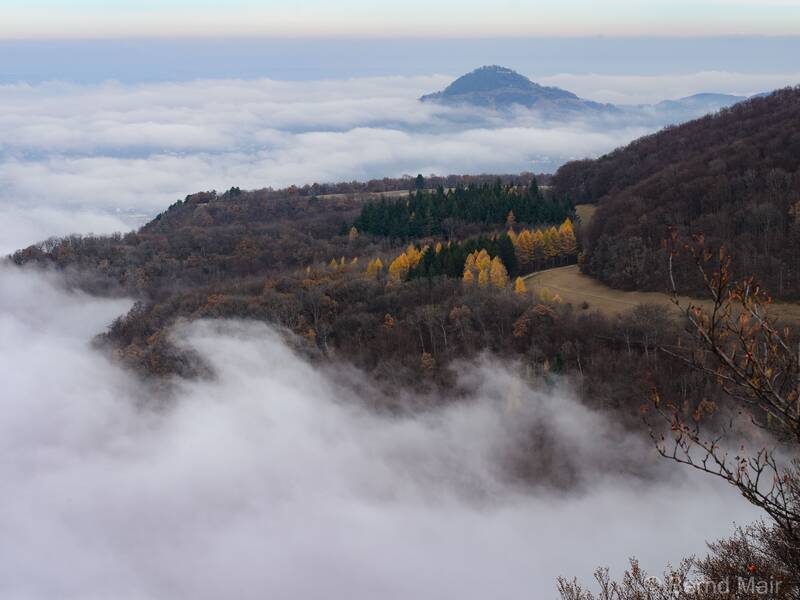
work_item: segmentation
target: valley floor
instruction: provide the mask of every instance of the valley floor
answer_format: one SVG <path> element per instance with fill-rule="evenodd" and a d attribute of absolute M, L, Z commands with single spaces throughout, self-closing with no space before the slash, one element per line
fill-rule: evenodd
<path fill-rule="evenodd" d="M 597 310 L 606 315 L 612 316 L 625 312 L 639 304 L 659 304 L 671 307 L 677 311 L 670 294 L 655 292 L 626 291 L 613 289 L 582 273 L 576 264 L 537 272 L 525 277 L 530 288 L 536 291 L 546 290 L 553 294 L 558 294 L 563 301 L 578 306 L 584 302 L 588 302 L 590 310 Z M 800 322 L 800 303 L 775 303 L 772 308 L 774 314 L 784 319 Z M 710 303 L 693 298 L 682 296 L 680 300 L 683 307 L 690 303 L 710 305 Z"/>

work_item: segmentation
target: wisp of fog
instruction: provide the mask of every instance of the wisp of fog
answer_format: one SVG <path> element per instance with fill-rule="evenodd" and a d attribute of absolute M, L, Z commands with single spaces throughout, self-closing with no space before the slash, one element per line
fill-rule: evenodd
<path fill-rule="evenodd" d="M 164 396 L 92 348 L 90 339 L 130 306 L 128 301 L 96 299 L 63 289 L 57 276 L 0 268 L 0 457 L 4 493 L 0 497 L 0 597 L 18 599 L 295 598 L 555 598 L 555 578 L 560 574 L 588 578 L 597 564 L 622 569 L 628 556 L 637 555 L 649 569 L 704 550 L 704 541 L 728 534 L 734 521 L 750 522 L 754 511 L 727 489 L 649 459 L 649 444 L 579 404 L 567 387 L 531 388 L 514 367 L 488 358 L 459 367 L 468 396 L 425 411 L 385 414 L 370 408 L 363 395 L 383 394 L 362 374 L 334 377 L 297 355 L 279 333 L 260 323 L 201 322 L 176 328 L 175 339 L 197 351 L 215 371 L 214 378 L 176 382 Z M 533 476 L 521 481 L 508 468 L 509 456 L 529 460 Z M 573 473 L 567 484 L 558 478 L 561 469 Z"/>

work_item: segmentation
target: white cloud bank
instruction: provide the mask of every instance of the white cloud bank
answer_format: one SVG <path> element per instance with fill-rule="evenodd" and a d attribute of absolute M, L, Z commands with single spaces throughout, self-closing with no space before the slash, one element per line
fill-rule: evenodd
<path fill-rule="evenodd" d="M 99 300 L 61 291 L 52 279 L 0 267 L 0 469 L 0 597 L 22 600 L 46 599 L 305 598 L 554 598 L 557 574 L 588 576 L 597 563 L 621 568 L 629 555 L 636 554 L 652 569 L 704 548 L 704 540 L 729 533 L 733 520 L 750 521 L 754 511 L 728 489 L 661 463 L 647 482 L 618 471 L 619 458 L 650 452 L 648 445 L 618 431 L 603 418 L 580 407 L 567 392 L 534 392 L 505 367 L 484 362 L 469 371 L 473 396 L 458 404 L 416 416 L 379 416 L 364 409 L 351 392 L 293 354 L 273 331 L 262 325 L 198 323 L 183 332 L 184 339 L 216 367 L 216 381 L 182 383 L 168 404 L 148 397 L 146 387 L 88 348 L 88 340 L 128 306 L 126 302 Z M 545 485 L 524 488 L 504 475 L 503 457 L 519 445 L 538 423 L 564 453 L 541 451 L 541 462 L 579 464 L 584 485 L 580 493 L 557 493 Z"/>
<path fill-rule="evenodd" d="M 35 85 L 17 84 L 0 86 L 0 254 L 56 234 L 103 233 L 134 227 L 186 194 L 209 189 L 273 187 L 410 174 L 550 171 L 566 160 L 600 154 L 657 128 L 659 122 L 633 119 L 548 123 L 527 110 L 503 115 L 418 103 L 418 96 L 444 87 L 452 76 L 366 78 L 334 81 L 286 82 L 267 80 L 204 80 L 184 83 L 83 85 L 53 82 Z M 790 75 L 744 75 L 732 73 L 705 73 L 668 77 L 554 76 L 541 82 L 560 85 L 592 99 L 632 103 L 705 91 L 748 93 L 788 84 L 800 78 Z"/>

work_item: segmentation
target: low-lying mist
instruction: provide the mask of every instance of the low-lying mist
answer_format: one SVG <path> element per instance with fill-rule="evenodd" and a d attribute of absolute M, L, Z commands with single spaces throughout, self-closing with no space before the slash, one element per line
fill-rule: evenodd
<path fill-rule="evenodd" d="M 734 521 L 751 521 L 755 511 L 729 490 L 655 459 L 648 443 L 581 405 L 566 385 L 534 390 L 513 368 L 489 358 L 458 366 L 469 396 L 428 411 L 388 415 L 371 410 L 366 399 L 379 392 L 363 375 L 349 371 L 334 376 L 296 356 L 277 331 L 259 323 L 203 322 L 178 326 L 175 339 L 199 352 L 217 373 L 211 380 L 176 381 L 165 398 L 91 348 L 90 339 L 130 305 L 124 301 L 99 300 L 62 289 L 56 277 L 0 267 L 0 473 L 5 489 L 0 499 L 0 596 L 4 598 L 152 599 L 157 598 L 554 598 L 556 577 L 561 574 L 587 578 L 600 563 L 621 569 L 632 554 L 653 570 L 704 549 L 704 541 L 728 534 Z"/>
<path fill-rule="evenodd" d="M 371 77 L 295 82 L 264 79 L 212 79 L 155 83 L 21 83 L 0 85 L 0 255 L 53 236 L 74 233 L 108 233 L 133 229 L 187 194 L 212 189 L 222 191 L 233 186 L 250 189 L 410 175 L 551 172 L 566 161 L 600 155 L 665 125 L 697 114 L 622 113 L 618 116 L 587 116 L 561 121 L 524 108 L 499 112 L 418 102 L 419 96 L 445 87 L 458 73 L 448 75 Z M 538 79 L 545 84 L 562 86 L 592 100 L 632 105 L 703 91 L 754 93 L 797 82 L 797 74 L 754 75 L 717 72 L 667 76 L 555 75 Z"/>

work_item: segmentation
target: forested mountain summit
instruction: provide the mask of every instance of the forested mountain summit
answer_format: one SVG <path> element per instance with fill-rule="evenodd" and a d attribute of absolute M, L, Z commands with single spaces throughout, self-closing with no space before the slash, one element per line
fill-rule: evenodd
<path fill-rule="evenodd" d="M 787 88 L 766 96 L 756 97 L 702 118 L 639 139 L 595 160 L 574 161 L 561 167 L 553 178 L 554 193 L 575 203 L 596 203 L 599 207 L 583 238 L 582 270 L 617 288 L 663 290 L 668 284 L 667 262 L 661 246 L 669 230 L 674 229 L 683 236 L 702 234 L 710 246 L 726 246 L 734 257 L 734 271 L 740 274 L 755 274 L 778 298 L 793 299 L 800 297 L 800 88 Z M 695 269 L 677 269 L 685 278 L 685 289 L 699 291 L 700 281 L 688 275 Z"/>

